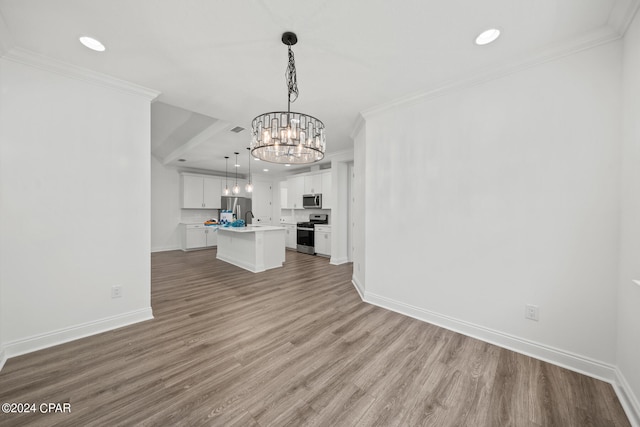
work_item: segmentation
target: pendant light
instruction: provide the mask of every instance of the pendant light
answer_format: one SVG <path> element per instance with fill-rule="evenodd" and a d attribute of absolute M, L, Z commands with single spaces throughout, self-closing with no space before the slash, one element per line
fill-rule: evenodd
<path fill-rule="evenodd" d="M 237 195 L 240 191 L 237 181 L 237 173 L 239 164 L 238 163 L 238 152 L 234 152 L 235 156 L 236 156 L 235 169 L 235 184 L 232 190 L 233 194 Z"/>
<path fill-rule="evenodd" d="M 223 195 L 227 196 L 229 195 L 228 182 L 228 156 L 225 156 L 225 188 L 223 191 Z"/>
<path fill-rule="evenodd" d="M 255 157 L 268 162 L 283 164 L 306 164 L 316 162 L 323 159 L 326 147 L 325 127 L 322 121 L 310 115 L 290 111 L 290 104 L 296 100 L 298 96 L 297 80 L 294 55 L 291 47 L 297 43 L 297 35 L 291 32 L 285 32 L 280 40 L 288 47 L 288 66 L 285 73 L 288 89 L 288 106 L 287 111 L 271 112 L 258 115 L 252 122 L 251 154 Z"/>
<path fill-rule="evenodd" d="M 252 193 L 253 189 L 252 179 L 251 174 L 251 151 L 250 147 L 247 147 L 248 152 L 249 156 L 249 171 L 248 182 L 246 185 L 245 189 L 247 193 Z"/>

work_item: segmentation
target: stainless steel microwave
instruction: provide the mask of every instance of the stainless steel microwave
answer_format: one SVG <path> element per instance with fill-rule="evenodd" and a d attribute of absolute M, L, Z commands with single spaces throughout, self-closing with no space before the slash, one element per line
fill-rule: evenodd
<path fill-rule="evenodd" d="M 321 209 L 322 207 L 322 195 L 320 194 L 305 194 L 307 195 L 303 195 L 303 208 L 310 209 Z"/>

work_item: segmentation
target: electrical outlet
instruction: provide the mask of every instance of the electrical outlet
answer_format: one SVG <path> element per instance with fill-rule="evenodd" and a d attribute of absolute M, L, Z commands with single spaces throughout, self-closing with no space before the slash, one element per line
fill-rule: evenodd
<path fill-rule="evenodd" d="M 539 321 L 539 307 L 534 305 L 525 305 L 525 318 L 530 320 Z"/>
<path fill-rule="evenodd" d="M 118 298 L 122 297 L 122 295 L 123 291 L 122 286 L 116 285 L 117 286 L 112 286 L 111 293 L 111 297 L 114 298 Z"/>

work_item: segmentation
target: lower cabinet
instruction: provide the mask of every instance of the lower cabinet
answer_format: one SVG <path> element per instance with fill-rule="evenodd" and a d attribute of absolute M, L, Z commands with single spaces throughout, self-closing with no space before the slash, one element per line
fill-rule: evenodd
<path fill-rule="evenodd" d="M 316 254 L 328 256 L 332 255 L 331 254 L 331 228 L 328 226 L 320 226 L 316 225 L 314 229 L 314 245 Z"/>
<path fill-rule="evenodd" d="M 286 248 L 293 249 L 297 249 L 297 234 L 296 225 L 286 224 L 284 225 L 285 229 L 285 244 Z"/>
<path fill-rule="evenodd" d="M 190 224 L 186 225 L 182 225 L 182 250 L 184 251 L 193 249 L 197 249 L 215 246 L 217 246 L 217 235 L 216 228 L 205 226 L 202 224 Z"/>

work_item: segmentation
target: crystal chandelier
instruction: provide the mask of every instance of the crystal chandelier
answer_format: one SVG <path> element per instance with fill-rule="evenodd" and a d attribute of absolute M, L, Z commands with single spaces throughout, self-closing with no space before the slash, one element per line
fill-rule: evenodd
<path fill-rule="evenodd" d="M 303 164 L 316 162 L 323 159 L 326 147 L 325 132 L 325 127 L 321 120 L 309 115 L 290 111 L 290 105 L 298 98 L 298 91 L 294 55 L 291 47 L 297 43 L 297 36 L 291 32 L 285 32 L 282 36 L 282 42 L 288 46 L 288 66 L 285 74 L 288 88 L 288 110 L 261 114 L 252 120 L 252 130 L 251 154 L 255 157 L 268 162 L 284 164 Z"/>

